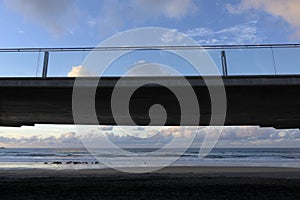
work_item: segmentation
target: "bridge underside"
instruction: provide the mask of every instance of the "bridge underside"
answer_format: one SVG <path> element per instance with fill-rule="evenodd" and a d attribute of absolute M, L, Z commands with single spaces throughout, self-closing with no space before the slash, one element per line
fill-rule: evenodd
<path fill-rule="evenodd" d="M 300 76 L 229 76 L 223 78 L 227 99 L 227 111 L 226 115 L 225 126 L 246 126 L 251 125 L 255 126 L 281 128 L 300 128 Z M 44 79 L 30 78 L 0 78 L 0 126 L 12 126 L 16 127 L 24 125 L 45 124 L 74 124 L 72 109 L 72 95 L 75 78 L 48 78 Z M 181 114 L 179 103 L 174 94 L 164 87 L 156 84 L 150 84 L 139 88 L 131 97 L 129 109 L 132 118 L 138 125 L 148 125 L 150 121 L 149 114 L 149 108 L 155 104 L 160 104 L 165 107 L 167 114 L 166 126 L 175 126 L 180 124 Z M 101 78 L 95 97 L 95 108 L 100 125 L 115 125 L 116 123 L 112 115 L 111 106 L 111 97 L 113 89 L 119 78 L 117 77 Z M 209 93 L 204 80 L 200 77 L 186 77 L 197 95 L 201 114 L 199 125 L 206 126 L 210 124 L 211 114 L 211 102 Z M 127 84 L 122 86 L 123 91 L 129 90 L 133 87 L 136 87 L 139 82 L 146 79 L 150 81 L 157 82 L 157 80 L 173 80 L 169 82 L 173 84 L 177 77 L 129 77 L 125 80 Z M 85 84 L 78 88 L 84 91 L 88 91 L 91 87 L 90 83 L 96 80 L 94 78 L 80 78 Z M 206 77 L 215 89 L 222 87 L 217 81 L 217 77 Z M 173 86 L 181 90 L 185 90 L 187 86 L 178 85 L 174 84 Z M 85 124 L 94 124 L 94 122 L 90 122 L 88 118 L 80 123 Z M 190 109 L 190 117 L 192 120 L 194 110 Z M 124 119 L 123 123 L 117 125 L 128 125 Z M 188 122 L 180 125 L 192 125 Z M 84 102 L 78 102 L 82 103 L 82 107 L 86 106 Z M 158 121 L 160 116 L 156 116 Z"/>

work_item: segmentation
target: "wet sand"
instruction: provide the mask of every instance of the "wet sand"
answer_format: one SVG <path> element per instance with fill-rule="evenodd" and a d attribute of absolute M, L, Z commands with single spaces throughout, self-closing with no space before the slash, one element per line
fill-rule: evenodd
<path fill-rule="evenodd" d="M 159 171 L 145 174 L 127 174 L 108 169 L 104 170 L 65 170 L 61 171 L 47 170 L 36 170 L 0 171 L 0 199 L 71 199 L 75 200 L 80 199 L 294 199 L 300 199 L 300 169 L 284 168 L 241 167 L 170 167 Z"/>

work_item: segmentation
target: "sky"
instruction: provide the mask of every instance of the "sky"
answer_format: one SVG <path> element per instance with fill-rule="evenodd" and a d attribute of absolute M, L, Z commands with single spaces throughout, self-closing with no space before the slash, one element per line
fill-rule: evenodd
<path fill-rule="evenodd" d="M 149 27 L 160 27 L 174 29 L 196 40 L 200 45 L 233 44 L 267 44 L 300 43 L 300 1 L 295 0 L 159 0 L 52 0 L 0 0 L 0 48 L 43 47 L 88 47 L 97 45 L 114 34 L 134 28 Z M 230 74 L 273 74 L 298 73 L 298 68 L 294 59 L 300 53 L 299 49 L 287 50 L 276 50 L 265 49 L 254 52 L 250 51 L 227 51 L 229 70 Z M 33 127 L 9 128 L 0 127 L 0 146 L 15 147 L 82 147 L 81 142 L 74 126 L 55 126 L 37 125 Z M 224 131 L 218 144 L 219 147 L 300 147 L 300 136 L 298 130 L 275 130 L 271 128 L 245 127 L 227 127 Z M 15 54 L 1 53 L 0 72 L 1 76 L 37 76 L 41 74 L 42 56 L 38 53 Z M 88 52 L 50 54 L 49 76 L 66 76 L 76 73 Z M 171 133 L 179 137 L 183 137 L 191 131 L 189 128 L 174 127 L 166 128 L 155 136 L 166 142 Z M 114 127 L 103 127 L 103 131 L 116 141 L 130 144 L 136 142 L 135 138 L 123 135 Z M 219 52 L 208 52 L 219 67 Z M 132 130 L 136 136 L 143 136 L 143 129 Z M 242 60 L 244 64 L 243 68 L 236 67 Z M 200 128 L 203 134 L 207 130 Z M 274 72 L 274 62 L 276 64 Z"/>
<path fill-rule="evenodd" d="M 49 47 L 94 46 L 113 34 L 129 29 L 141 27 L 161 27 L 175 29 L 191 36 L 202 44 L 245 44 L 268 43 L 298 43 L 300 38 L 300 27 L 299 16 L 300 2 L 296 0 L 214 0 L 210 1 L 200 0 L 106 0 L 99 1 L 93 0 L 86 1 L 82 0 L 55 0 L 51 1 L 41 0 L 2 0 L 0 4 L 0 16 L 1 35 L 0 42 L 2 47 Z"/>

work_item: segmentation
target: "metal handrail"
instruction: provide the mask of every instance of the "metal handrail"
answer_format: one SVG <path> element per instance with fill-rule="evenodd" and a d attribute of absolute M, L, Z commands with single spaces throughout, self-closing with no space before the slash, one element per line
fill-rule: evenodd
<path fill-rule="evenodd" d="M 0 48 L 0 53 L 8 53 L 13 52 L 17 53 L 24 52 L 33 52 L 44 53 L 44 57 L 42 77 L 45 78 L 47 77 L 49 57 L 49 53 L 54 52 L 72 52 L 93 51 L 117 51 L 150 50 L 195 50 L 199 49 L 210 50 L 221 50 L 221 58 L 223 73 L 224 76 L 228 76 L 228 71 L 226 59 L 226 54 L 225 50 L 244 49 L 271 49 L 273 58 L 275 74 L 277 74 L 276 66 L 275 61 L 273 49 L 284 48 L 300 48 L 300 44 L 254 44 L 250 45 L 217 45 L 195 46 L 137 46 L 127 46 L 119 47 L 121 46 L 99 47 L 73 47 L 51 48 Z"/>
<path fill-rule="evenodd" d="M 204 49 L 250 49 L 271 48 L 300 48 L 300 44 L 254 44 L 250 45 L 215 45 L 193 46 L 129 46 L 119 47 L 115 46 L 99 47 L 73 47 L 51 48 L 0 48 L 0 52 L 48 52 L 81 51 L 112 51 L 133 50 L 149 50 L 153 49 L 153 50 L 157 49 L 168 50 L 179 50 L 177 49 L 183 50 Z"/>

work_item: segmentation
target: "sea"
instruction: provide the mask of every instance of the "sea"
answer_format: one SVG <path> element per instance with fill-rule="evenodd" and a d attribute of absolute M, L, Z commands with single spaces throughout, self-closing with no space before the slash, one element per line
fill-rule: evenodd
<path fill-rule="evenodd" d="M 149 155 L 148 153 L 157 149 L 124 149 L 130 153 L 127 153 L 120 154 L 111 149 L 99 149 L 96 156 L 93 156 L 88 150 L 79 148 L 43 148 L 8 148 L 4 149 L 0 149 L 0 170 L 7 170 L 40 169 L 50 169 L 59 170 L 72 169 L 76 170 L 85 169 L 99 169 L 108 168 L 102 161 L 112 161 L 117 163 L 118 167 L 125 167 L 128 162 L 134 163 L 137 157 L 139 157 L 139 159 L 144 156 L 145 160 L 159 161 L 169 158 L 175 158 L 176 161 L 171 164 L 171 166 L 249 166 L 272 167 L 285 167 L 300 168 L 300 148 L 215 148 L 204 158 L 199 158 L 199 149 L 193 148 L 186 150 L 184 154 L 180 154 L 178 150 L 174 149 L 165 149 L 157 154 L 153 155 Z M 132 152 L 137 154 L 132 154 Z"/>

